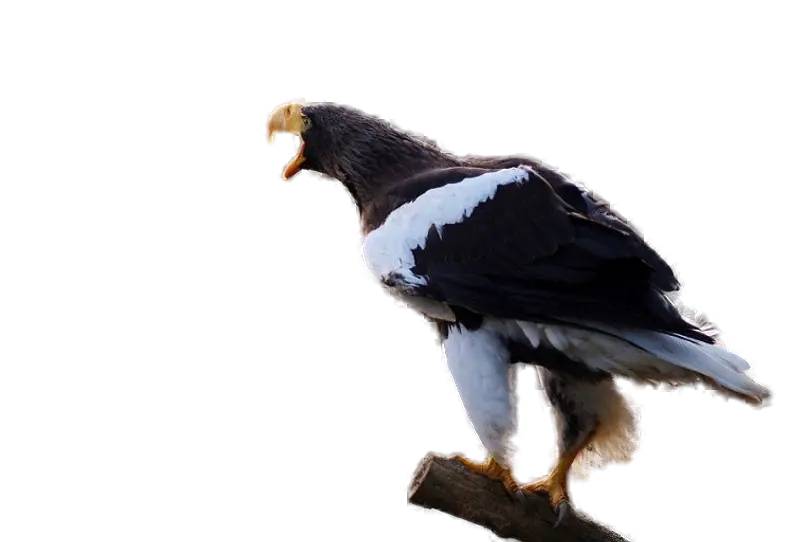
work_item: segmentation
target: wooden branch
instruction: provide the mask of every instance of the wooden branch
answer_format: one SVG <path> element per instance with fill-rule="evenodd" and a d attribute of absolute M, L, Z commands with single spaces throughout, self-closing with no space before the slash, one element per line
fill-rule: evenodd
<path fill-rule="evenodd" d="M 467 469 L 458 461 L 429 454 L 420 463 L 409 490 L 408 500 L 412 504 L 426 508 L 435 509 L 486 528 L 502 538 L 511 538 L 524 542 L 627 542 L 625 538 L 601 525 L 582 514 L 571 511 L 557 527 L 553 528 L 556 518 L 545 495 L 533 494 L 527 497 L 526 502 L 521 502 L 509 495 L 500 482 Z"/>

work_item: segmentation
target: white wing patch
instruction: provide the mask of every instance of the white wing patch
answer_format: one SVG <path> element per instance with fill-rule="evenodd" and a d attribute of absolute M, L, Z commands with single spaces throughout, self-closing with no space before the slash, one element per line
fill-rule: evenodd
<path fill-rule="evenodd" d="M 487 173 L 426 191 L 416 199 L 397 208 L 390 214 L 382 225 L 368 234 L 363 245 L 363 254 L 366 264 L 377 279 L 383 280 L 390 276 L 409 285 L 425 285 L 427 280 L 414 274 L 410 270 L 415 264 L 412 251 L 418 248 L 424 248 L 431 227 L 435 227 L 440 234 L 443 226 L 461 222 L 472 214 L 477 206 L 493 198 L 499 186 L 527 181 L 532 171 L 525 167 L 517 167 Z"/>

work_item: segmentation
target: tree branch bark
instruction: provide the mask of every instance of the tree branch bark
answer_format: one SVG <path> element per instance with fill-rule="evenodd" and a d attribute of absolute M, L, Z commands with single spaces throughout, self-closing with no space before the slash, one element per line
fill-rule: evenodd
<path fill-rule="evenodd" d="M 578 512 L 572 510 L 554 530 L 556 518 L 545 495 L 531 494 L 524 503 L 510 496 L 500 482 L 467 469 L 458 461 L 429 454 L 420 463 L 409 490 L 408 499 L 411 504 L 426 508 L 435 509 L 486 528 L 502 538 L 511 538 L 524 542 L 628 542 L 625 538 Z"/>

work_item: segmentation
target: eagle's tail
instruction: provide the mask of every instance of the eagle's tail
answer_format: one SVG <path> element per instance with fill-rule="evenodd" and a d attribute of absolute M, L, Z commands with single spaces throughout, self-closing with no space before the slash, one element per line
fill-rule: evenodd
<path fill-rule="evenodd" d="M 700 382 L 727 396 L 758 405 L 765 403 L 770 396 L 770 391 L 744 373 L 750 368 L 745 360 L 723 347 L 720 343 L 710 344 L 694 338 L 642 329 L 624 328 L 595 323 L 581 323 L 575 322 L 576 326 L 542 325 L 520 322 L 521 327 L 531 342 L 546 341 L 572 359 L 580 361 L 594 369 L 622 376 L 643 383 L 676 385 Z"/>
<path fill-rule="evenodd" d="M 677 384 L 700 381 L 725 395 L 758 405 L 764 404 L 770 397 L 769 389 L 756 382 L 745 373 L 750 367 L 745 360 L 727 349 L 719 342 L 709 344 L 695 339 L 682 336 L 643 330 L 608 329 L 607 331 L 640 351 L 613 357 L 611 372 L 627 374 L 637 380 Z"/>

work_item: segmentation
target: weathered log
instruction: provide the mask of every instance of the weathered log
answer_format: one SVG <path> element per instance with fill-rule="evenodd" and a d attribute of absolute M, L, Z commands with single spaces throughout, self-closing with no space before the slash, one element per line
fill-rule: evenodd
<path fill-rule="evenodd" d="M 456 460 L 428 454 L 420 463 L 409 490 L 408 500 L 411 504 L 431 509 L 435 509 L 488 529 L 501 538 L 510 538 L 525 542 L 628 542 L 622 536 L 599 524 L 582 513 L 573 510 L 554 528 L 557 518 L 550 506 L 546 495 L 532 494 L 526 496 L 523 501 L 511 496 L 504 488 L 501 482 L 469 470 Z"/>

